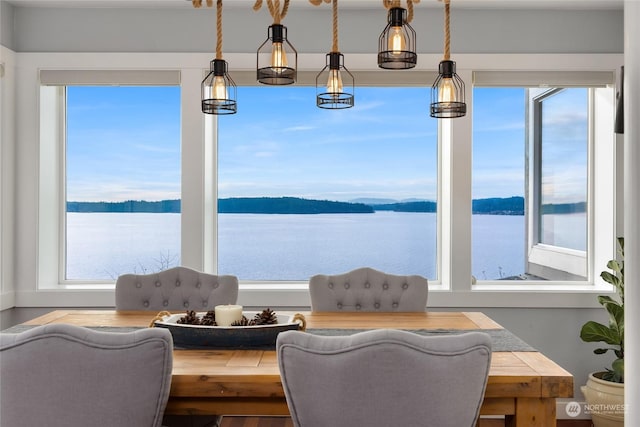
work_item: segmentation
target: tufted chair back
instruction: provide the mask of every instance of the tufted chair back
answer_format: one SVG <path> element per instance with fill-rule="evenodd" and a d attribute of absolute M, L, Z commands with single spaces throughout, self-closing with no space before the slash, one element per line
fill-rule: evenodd
<path fill-rule="evenodd" d="M 159 427 L 169 397 L 173 359 L 173 342 L 170 332 L 163 328 L 148 328 L 132 332 L 104 332 L 67 324 L 52 324 L 37 327 L 17 334 L 0 333 L 0 369 L 2 376 L 0 383 L 0 422 L 3 427 L 22 426 L 71 427 L 78 426 L 107 427 Z"/>
<path fill-rule="evenodd" d="M 297 331 L 282 331 L 277 338 L 277 355 L 285 396 L 295 427 L 351 427 L 356 426 L 379 427 L 399 426 L 452 427 L 473 427 L 478 417 L 487 382 L 491 356 L 491 339 L 486 333 L 472 332 L 457 335 L 425 336 L 402 330 L 377 329 L 348 336 L 323 336 Z"/>
<path fill-rule="evenodd" d="M 238 296 L 238 280 L 236 276 L 226 275 L 219 276 L 199 272 L 189 268 L 180 266 L 156 273 L 144 275 L 126 274 L 119 276 L 116 282 L 116 310 L 150 310 L 159 311 L 163 310 L 176 311 L 190 310 L 201 311 L 213 310 L 216 304 L 235 304 Z"/>
<path fill-rule="evenodd" d="M 371 268 L 360 268 L 347 273 L 338 275 L 316 275 L 310 278 L 309 287 L 312 311 L 347 311 L 414 312 L 425 311 L 428 293 L 428 282 L 426 278 L 416 275 L 405 276 L 388 274 Z"/>

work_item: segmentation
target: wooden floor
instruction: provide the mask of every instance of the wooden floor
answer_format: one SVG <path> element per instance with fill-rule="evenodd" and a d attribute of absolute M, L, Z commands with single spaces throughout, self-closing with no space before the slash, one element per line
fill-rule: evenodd
<path fill-rule="evenodd" d="M 293 423 L 289 417 L 230 417 L 224 416 L 220 427 L 293 427 Z M 557 427 L 592 427 L 592 424 L 590 420 L 558 420 Z M 481 419 L 478 427 L 504 427 L 504 420 L 496 419 Z"/>

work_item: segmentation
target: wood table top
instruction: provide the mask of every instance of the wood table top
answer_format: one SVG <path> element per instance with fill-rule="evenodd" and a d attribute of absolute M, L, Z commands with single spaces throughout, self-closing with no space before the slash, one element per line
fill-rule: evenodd
<path fill-rule="evenodd" d="M 175 349 L 171 397 L 217 396 L 222 397 L 278 397 L 283 395 L 275 350 L 183 350 Z M 573 397 L 573 376 L 540 352 L 493 352 L 485 397 Z M 358 329 L 390 328 L 399 329 L 499 329 L 503 327 L 481 312 L 358 313 L 328 312 L 301 312 L 306 318 L 307 328 Z M 57 310 L 24 323 L 29 326 L 52 323 L 65 323 L 91 327 L 148 327 L 156 313 L 147 311 L 81 310 Z M 279 312 L 279 314 L 295 314 L 292 312 Z"/>

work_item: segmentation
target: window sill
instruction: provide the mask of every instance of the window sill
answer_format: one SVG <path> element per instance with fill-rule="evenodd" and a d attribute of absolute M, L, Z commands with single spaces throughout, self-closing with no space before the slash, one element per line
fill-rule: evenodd
<path fill-rule="evenodd" d="M 484 282 L 473 286 L 471 290 L 451 290 L 439 284 L 430 285 L 428 307 L 433 309 L 444 308 L 478 309 L 487 308 L 586 308 L 599 307 L 596 296 L 602 294 L 611 294 L 611 288 L 605 285 L 595 286 L 582 283 L 571 285 L 544 282 L 526 283 Z M 115 307 L 114 284 L 75 284 L 61 286 L 54 289 L 45 289 L 34 291 L 19 291 L 15 293 L 15 307 Z M 307 283 L 250 283 L 240 284 L 238 303 L 248 307 L 260 307 L 265 306 L 296 310 L 308 310 L 310 303 Z"/>

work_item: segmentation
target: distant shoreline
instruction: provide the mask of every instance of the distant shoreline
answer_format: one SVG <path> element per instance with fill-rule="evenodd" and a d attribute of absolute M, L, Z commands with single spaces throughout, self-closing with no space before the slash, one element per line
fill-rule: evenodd
<path fill-rule="evenodd" d="M 307 199 L 295 197 L 240 197 L 218 199 L 218 213 L 259 214 L 315 214 L 374 213 L 378 211 L 432 213 L 437 212 L 437 203 L 433 201 L 402 201 L 390 203 L 362 202 L 345 202 Z M 180 199 L 170 200 L 154 201 L 132 200 L 121 202 L 79 202 L 75 201 L 67 202 L 67 212 L 84 213 L 96 212 L 103 213 L 181 213 L 181 203 Z M 519 196 L 505 198 L 498 198 L 476 199 L 472 201 L 472 214 L 501 215 L 524 215 L 524 198 Z M 586 202 L 542 205 L 542 214 L 564 214 L 586 212 Z"/>

